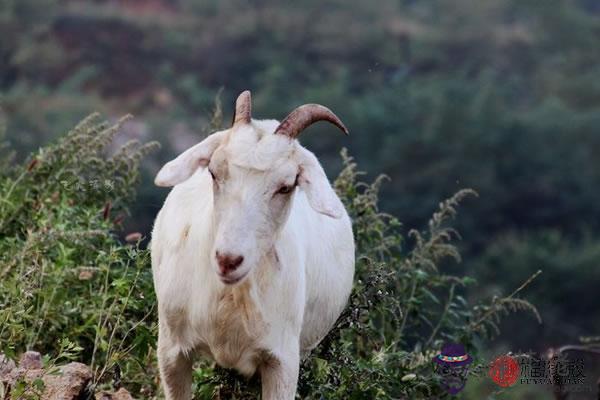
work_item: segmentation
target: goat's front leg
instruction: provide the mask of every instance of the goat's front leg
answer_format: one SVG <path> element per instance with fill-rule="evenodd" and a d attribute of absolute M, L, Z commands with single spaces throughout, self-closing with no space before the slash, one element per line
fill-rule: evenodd
<path fill-rule="evenodd" d="M 192 370 L 193 362 L 191 358 L 180 351 L 179 347 L 175 345 L 169 340 L 167 332 L 163 329 L 159 329 L 159 336 L 157 353 L 162 385 L 166 400 L 192 400 L 191 388 L 192 382 Z"/>
<path fill-rule="evenodd" d="M 300 359 L 298 346 L 296 345 L 282 353 L 269 355 L 261 366 L 260 370 L 262 386 L 262 400 L 294 400 L 296 392 L 299 370 L 299 365 Z"/>

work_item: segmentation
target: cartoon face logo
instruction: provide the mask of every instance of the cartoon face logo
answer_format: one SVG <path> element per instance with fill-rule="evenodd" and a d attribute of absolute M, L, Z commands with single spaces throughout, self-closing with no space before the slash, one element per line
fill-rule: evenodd
<path fill-rule="evenodd" d="M 436 356 L 433 360 L 436 364 L 436 372 L 442 379 L 442 387 L 449 393 L 453 395 L 457 394 L 465 387 L 468 373 L 468 369 L 473 360 L 466 352 L 463 345 L 454 343 L 449 343 L 444 345 L 440 354 Z"/>

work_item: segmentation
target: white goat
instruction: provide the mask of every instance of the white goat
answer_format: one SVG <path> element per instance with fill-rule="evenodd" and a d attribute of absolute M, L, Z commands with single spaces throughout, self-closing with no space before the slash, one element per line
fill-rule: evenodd
<path fill-rule="evenodd" d="M 318 120 L 329 121 L 347 133 L 343 123 L 328 109 L 319 105 L 304 105 L 291 112 L 281 124 L 273 120 L 251 120 L 250 91 L 238 96 L 233 126 L 227 130 L 216 132 L 165 165 L 156 176 L 155 183 L 160 186 L 174 186 L 155 221 L 151 247 L 155 290 L 158 298 L 159 322 L 158 356 L 163 388 L 167 399 L 190 399 L 193 355 L 206 355 L 225 368 L 234 368 L 245 376 L 261 373 L 263 400 L 293 399 L 296 391 L 300 358 L 316 346 L 330 330 L 344 308 L 351 290 L 354 272 L 354 243 L 350 219 L 315 156 L 294 140 L 302 130 Z"/>

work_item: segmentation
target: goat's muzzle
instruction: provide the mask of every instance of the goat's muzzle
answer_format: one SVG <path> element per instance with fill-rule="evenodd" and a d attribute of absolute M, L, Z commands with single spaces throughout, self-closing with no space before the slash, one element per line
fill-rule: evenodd
<path fill-rule="evenodd" d="M 216 250 L 215 255 L 219 271 L 218 274 L 222 281 L 227 284 L 232 284 L 237 282 L 245 276 L 241 276 L 235 277 L 231 276 L 233 272 L 237 270 L 239 266 L 243 263 L 244 259 L 243 255 L 236 255 L 229 253 L 222 253 Z"/>

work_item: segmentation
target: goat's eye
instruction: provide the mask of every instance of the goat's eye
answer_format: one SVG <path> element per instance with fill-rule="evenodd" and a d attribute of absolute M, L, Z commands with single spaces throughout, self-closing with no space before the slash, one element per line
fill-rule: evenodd
<path fill-rule="evenodd" d="M 217 180 L 216 177 L 213 172 L 209 169 L 210 170 L 208 170 L 213 180 L 215 181 Z"/>
<path fill-rule="evenodd" d="M 291 185 L 285 185 L 278 189 L 279 190 L 275 193 L 278 194 L 287 194 L 291 193 L 295 186 Z"/>

